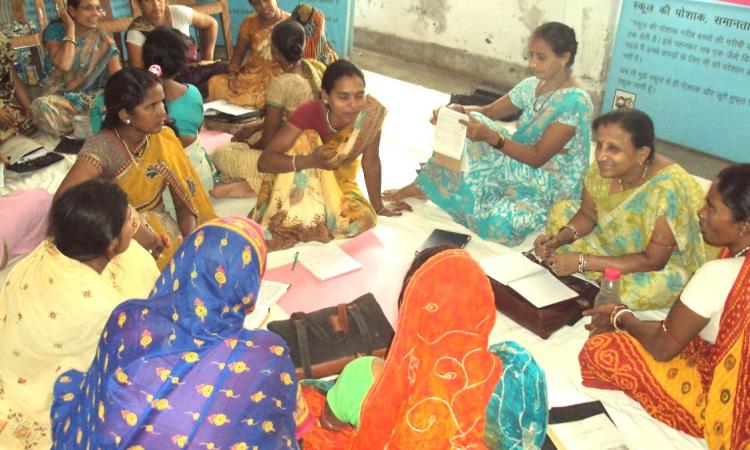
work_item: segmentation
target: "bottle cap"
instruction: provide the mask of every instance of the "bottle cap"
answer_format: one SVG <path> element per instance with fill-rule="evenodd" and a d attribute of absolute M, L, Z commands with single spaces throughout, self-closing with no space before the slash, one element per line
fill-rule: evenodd
<path fill-rule="evenodd" d="M 621 275 L 621 273 L 619 269 L 611 267 L 609 267 L 604 269 L 604 277 L 609 280 L 614 281 L 616 281 L 620 279 Z"/>

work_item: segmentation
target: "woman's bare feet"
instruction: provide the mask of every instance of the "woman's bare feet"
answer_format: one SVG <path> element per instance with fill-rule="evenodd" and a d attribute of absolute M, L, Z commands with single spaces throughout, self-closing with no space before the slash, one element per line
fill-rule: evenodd
<path fill-rule="evenodd" d="M 238 181 L 233 181 L 214 185 L 216 186 L 208 193 L 215 198 L 251 198 L 256 194 L 245 180 L 240 180 Z"/>
<path fill-rule="evenodd" d="M 384 201 L 400 201 L 409 198 L 413 198 L 421 200 L 427 200 L 428 198 L 426 194 L 416 185 L 416 181 L 399 189 L 392 189 L 384 191 L 382 195 Z"/>

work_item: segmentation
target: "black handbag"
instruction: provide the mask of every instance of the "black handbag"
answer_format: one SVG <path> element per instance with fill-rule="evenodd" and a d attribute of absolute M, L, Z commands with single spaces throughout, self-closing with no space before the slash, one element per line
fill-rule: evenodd
<path fill-rule="evenodd" d="M 373 295 L 368 293 L 351 302 L 318 310 L 310 313 L 296 312 L 287 320 L 269 322 L 267 328 L 285 339 L 290 349 L 290 356 L 297 369 L 297 373 L 300 378 L 318 378 L 339 374 L 349 362 L 359 356 L 367 355 L 384 356 L 394 335 L 394 331 Z"/>

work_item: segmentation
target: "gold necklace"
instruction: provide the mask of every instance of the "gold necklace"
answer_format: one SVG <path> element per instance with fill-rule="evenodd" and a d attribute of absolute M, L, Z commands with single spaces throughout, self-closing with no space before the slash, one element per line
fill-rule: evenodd
<path fill-rule="evenodd" d="M 646 177 L 648 170 L 650 166 L 650 162 L 646 161 L 644 165 L 644 169 L 641 177 L 638 184 L 639 185 L 643 183 Z M 618 178 L 619 193 L 620 192 L 624 192 L 624 190 L 623 183 L 621 178 Z"/>
<path fill-rule="evenodd" d="M 326 108 L 326 121 L 329 128 L 333 133 L 337 133 L 340 131 L 331 125 L 330 118 L 330 108 Z"/>
<path fill-rule="evenodd" d="M 129 156 L 131 161 L 136 168 L 140 168 L 136 159 L 133 152 L 131 151 L 129 146 L 124 138 L 118 132 L 117 128 L 113 128 L 115 134 L 125 147 L 126 151 Z M 147 135 L 135 150 L 140 153 L 142 149 L 149 139 Z"/>

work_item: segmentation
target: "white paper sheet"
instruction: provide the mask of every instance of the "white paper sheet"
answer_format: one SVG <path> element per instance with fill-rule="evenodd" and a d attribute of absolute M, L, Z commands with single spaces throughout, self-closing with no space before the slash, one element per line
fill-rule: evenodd
<path fill-rule="evenodd" d="M 270 309 L 287 291 L 290 285 L 289 284 L 268 280 L 262 280 L 254 310 L 250 314 L 246 315 L 244 322 L 244 328 L 251 329 L 262 327 L 269 317 Z"/>
<path fill-rule="evenodd" d="M 337 245 L 332 242 L 326 245 L 309 249 L 300 254 L 299 262 L 319 280 L 324 281 L 337 276 L 356 270 L 361 269 L 362 264 L 347 254 Z"/>
<path fill-rule="evenodd" d="M 531 261 L 522 252 L 511 252 L 482 259 L 478 262 L 488 276 L 494 279 L 502 284 L 507 285 L 511 282 L 540 272 L 547 271 L 544 267 Z"/>
<path fill-rule="evenodd" d="M 591 449 L 604 450 L 626 450 L 628 449 L 621 433 L 609 419 L 603 414 L 599 414 L 582 420 L 550 425 L 550 436 L 555 444 L 559 449 L 570 450 L 587 450 Z"/>
<path fill-rule="evenodd" d="M 225 100 L 218 100 L 210 102 L 204 104 L 204 115 L 209 116 L 211 115 L 210 111 L 215 111 L 235 116 L 238 116 L 256 111 L 255 109 L 250 109 L 240 106 L 232 104 Z"/>
<path fill-rule="evenodd" d="M 446 107 L 442 107 L 439 111 L 432 143 L 433 150 L 438 153 L 445 155 L 456 160 L 461 160 L 464 150 L 466 135 L 466 126 L 460 123 L 459 120 L 468 118 L 465 114 L 458 112 Z"/>
<path fill-rule="evenodd" d="M 510 282 L 508 285 L 536 307 L 541 308 L 578 296 L 578 294 L 559 280 L 549 272 L 545 271 L 523 278 Z"/>

